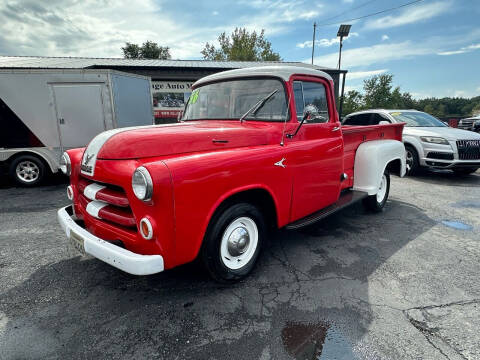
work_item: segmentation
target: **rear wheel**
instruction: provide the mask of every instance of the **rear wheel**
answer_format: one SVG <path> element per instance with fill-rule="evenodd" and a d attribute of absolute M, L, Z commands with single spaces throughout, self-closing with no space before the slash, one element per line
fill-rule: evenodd
<path fill-rule="evenodd" d="M 386 169 L 380 182 L 379 188 L 377 194 L 369 196 L 363 200 L 364 206 L 369 210 L 375 212 L 381 212 L 383 209 L 388 199 L 390 186 L 390 177 L 389 173 Z"/>
<path fill-rule="evenodd" d="M 215 216 L 207 231 L 202 248 L 201 258 L 204 265 L 211 276 L 216 280 L 222 282 L 232 282 L 237 281 L 248 275 L 253 268 L 259 255 L 262 244 L 265 240 L 267 235 L 267 229 L 264 218 L 258 208 L 248 203 L 239 203 L 231 206 Z"/>
<path fill-rule="evenodd" d="M 405 145 L 406 153 L 406 174 L 409 175 L 413 175 L 418 172 L 419 166 L 418 152 L 411 146 L 407 145 L 406 147 Z"/>
<path fill-rule="evenodd" d="M 32 155 L 21 155 L 12 161 L 10 165 L 10 176 L 18 185 L 30 187 L 37 185 L 42 182 L 46 174 L 46 168 L 42 160 Z"/>
<path fill-rule="evenodd" d="M 460 176 L 464 175 L 468 175 L 473 173 L 477 171 L 479 169 L 477 168 L 458 168 L 453 170 L 455 174 Z"/>

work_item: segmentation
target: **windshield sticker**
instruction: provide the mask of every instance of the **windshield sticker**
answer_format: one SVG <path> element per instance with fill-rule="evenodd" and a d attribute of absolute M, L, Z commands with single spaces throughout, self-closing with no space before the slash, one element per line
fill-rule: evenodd
<path fill-rule="evenodd" d="M 398 116 L 402 114 L 401 112 L 394 112 L 390 113 L 392 116 Z"/>
<path fill-rule="evenodd" d="M 193 91 L 190 99 L 190 104 L 195 104 L 197 102 L 199 94 L 199 90 L 198 89 Z"/>

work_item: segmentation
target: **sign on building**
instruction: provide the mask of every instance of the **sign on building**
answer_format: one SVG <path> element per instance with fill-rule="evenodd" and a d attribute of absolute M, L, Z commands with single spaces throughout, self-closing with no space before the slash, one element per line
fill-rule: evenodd
<path fill-rule="evenodd" d="M 184 109 L 186 103 L 192 91 L 191 88 L 193 82 L 176 81 L 152 81 L 152 91 L 154 115 L 157 123 L 176 121 L 177 118 Z"/>

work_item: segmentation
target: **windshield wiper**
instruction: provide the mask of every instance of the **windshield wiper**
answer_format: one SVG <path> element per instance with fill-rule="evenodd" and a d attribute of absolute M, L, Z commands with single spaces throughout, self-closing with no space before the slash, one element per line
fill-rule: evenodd
<path fill-rule="evenodd" d="M 276 89 L 273 91 L 265 97 L 263 98 L 259 101 L 244 114 L 241 116 L 240 121 L 241 122 L 243 122 L 244 118 L 251 112 L 253 111 L 253 115 L 254 115 L 259 111 L 261 107 L 263 107 L 268 100 L 275 94 L 278 92 L 278 89 Z"/>

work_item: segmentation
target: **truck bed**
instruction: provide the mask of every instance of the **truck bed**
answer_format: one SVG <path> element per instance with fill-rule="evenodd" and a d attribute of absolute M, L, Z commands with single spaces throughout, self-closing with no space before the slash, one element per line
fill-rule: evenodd
<path fill-rule="evenodd" d="M 344 181 L 343 188 L 347 188 L 353 186 L 353 179 L 354 171 L 353 171 L 356 152 L 361 143 L 368 141 L 388 139 L 402 141 L 402 135 L 404 124 L 400 123 L 401 124 L 393 124 L 361 126 L 346 125 L 342 126 L 342 130 L 344 141 L 344 170 L 348 177 L 348 181 Z"/>

